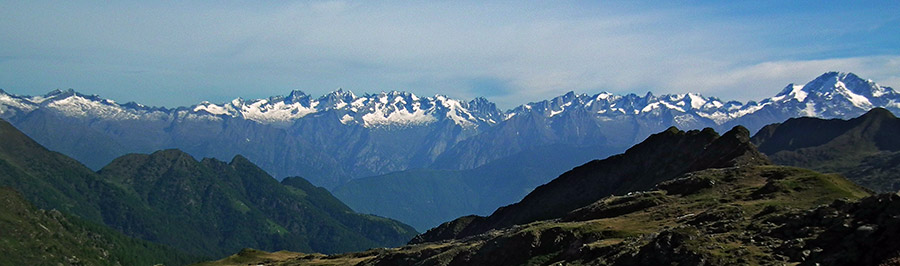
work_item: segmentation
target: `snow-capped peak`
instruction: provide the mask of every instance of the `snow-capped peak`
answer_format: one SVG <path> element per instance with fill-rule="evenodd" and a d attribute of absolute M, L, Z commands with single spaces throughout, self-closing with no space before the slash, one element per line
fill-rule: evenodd
<path fill-rule="evenodd" d="M 643 96 L 632 94 L 622 96 L 604 92 L 591 96 L 584 94 L 576 94 L 572 91 L 552 99 L 520 106 L 512 110 L 507 116 L 514 117 L 519 113 L 530 112 L 535 112 L 539 115 L 546 117 L 556 117 L 571 111 L 578 110 L 603 116 L 618 115 L 632 115 L 652 113 L 657 113 L 665 110 L 669 112 L 686 113 L 700 110 L 721 108 L 725 105 L 715 98 L 706 98 L 699 94 L 692 93 L 686 94 L 671 94 L 656 96 L 649 92 Z"/>
<path fill-rule="evenodd" d="M 307 100 L 311 97 L 300 90 L 293 90 L 288 96 L 284 98 L 284 101 L 288 103 L 292 103 L 299 102 L 305 100 Z"/>
<path fill-rule="evenodd" d="M 349 91 L 345 91 L 342 89 L 338 89 L 319 98 L 318 101 L 320 102 L 321 110 L 341 109 L 347 106 L 351 103 L 358 98 L 353 93 Z"/>
<path fill-rule="evenodd" d="M 804 106 L 806 115 L 814 115 L 823 114 L 827 116 L 832 115 L 839 115 L 849 112 L 841 109 L 851 108 L 855 110 L 868 110 L 876 106 L 889 106 L 898 105 L 897 100 L 900 96 L 891 88 L 881 86 L 869 80 L 863 79 L 852 73 L 829 72 L 820 76 L 798 89 L 796 85 L 787 87 L 777 96 L 770 99 L 774 101 L 787 101 L 795 97 L 799 102 L 808 103 Z"/>
<path fill-rule="evenodd" d="M 439 95 L 432 97 L 419 97 L 410 92 L 394 91 L 358 96 L 351 92 L 340 89 L 314 99 L 301 91 L 293 91 L 287 96 L 277 96 L 266 99 L 250 100 L 236 99 L 229 103 L 218 105 L 206 102 L 194 106 L 190 109 L 195 113 L 201 113 L 206 115 L 240 117 L 261 123 L 288 126 L 298 119 L 314 113 L 337 112 L 338 122 L 345 124 L 357 124 L 366 127 L 407 126 L 425 124 L 447 119 L 463 127 L 470 127 L 486 123 L 495 123 L 499 113 L 495 106 L 483 99 L 479 101 L 471 101 L 472 105 L 478 105 L 479 111 L 469 111 L 467 107 L 471 104 Z M 494 107 L 494 111 L 488 110 Z"/>
<path fill-rule="evenodd" d="M 55 90 L 40 96 L 19 96 L 0 91 L 0 117 L 8 117 L 45 107 L 68 116 L 108 119 L 136 119 L 150 117 L 163 120 L 173 118 L 217 120 L 229 117 L 251 120 L 260 123 L 287 127 L 308 116 L 327 118 L 342 124 L 369 127 L 415 126 L 444 121 L 468 128 L 497 124 L 525 113 L 553 120 L 565 119 L 574 115 L 589 115 L 605 121 L 621 116 L 659 117 L 676 121 L 693 121 L 708 119 L 719 125 L 762 110 L 815 116 L 838 117 L 874 107 L 900 108 L 900 95 L 892 89 L 861 78 L 852 73 L 828 72 L 803 85 L 790 84 L 774 97 L 745 103 L 734 101 L 725 102 L 713 97 L 705 97 L 697 93 L 669 94 L 656 96 L 649 92 L 641 96 L 634 94 L 621 95 L 605 92 L 591 95 L 568 92 L 552 99 L 525 104 L 505 112 L 497 109 L 496 105 L 484 98 L 462 101 L 440 95 L 421 97 L 409 92 L 394 91 L 358 96 L 352 92 L 339 89 L 316 99 L 299 90 L 290 91 L 289 95 L 250 100 L 239 98 L 220 104 L 204 102 L 192 106 L 173 109 L 144 106 L 133 102 L 122 105 L 95 95 L 84 95 L 71 90 Z"/>
<path fill-rule="evenodd" d="M 10 115 L 14 109 L 26 113 L 41 108 L 67 116 L 88 119 L 99 118 L 115 120 L 133 120 L 145 118 L 154 119 L 158 119 L 161 114 L 169 111 L 163 108 L 149 108 L 132 103 L 128 103 L 123 106 L 110 99 L 105 99 L 95 95 L 87 95 L 79 93 L 71 89 L 66 90 L 54 90 L 42 96 L 17 96 L 4 93 L 0 94 L 0 112 L 4 116 Z"/>
<path fill-rule="evenodd" d="M 30 101 L 19 96 L 13 95 L 8 93 L 1 89 L 0 90 L 0 117 L 7 118 L 10 116 L 14 115 L 18 112 L 29 112 L 39 107 L 38 105 Z"/>
<path fill-rule="evenodd" d="M 807 84 L 803 87 L 803 91 L 810 93 L 826 94 L 835 92 L 839 92 L 843 90 L 849 90 L 850 93 L 862 96 L 868 98 L 885 96 L 887 94 L 895 95 L 897 93 L 891 88 L 881 86 L 869 80 L 862 79 L 853 73 L 833 72 L 827 72 Z"/>
<path fill-rule="evenodd" d="M 362 125 L 366 127 L 401 126 L 405 126 L 430 123 L 436 121 L 437 117 L 432 114 L 436 107 L 434 101 L 420 101 L 418 97 L 411 93 L 395 91 L 383 92 L 373 95 L 368 94 L 363 96 L 365 100 L 361 101 L 355 101 L 356 111 L 350 110 L 356 113 L 356 119 L 353 121 L 361 121 Z M 342 117 L 342 122 L 346 120 Z"/>
<path fill-rule="evenodd" d="M 553 99 L 522 105 L 508 112 L 505 117 L 510 119 L 525 113 L 556 119 L 571 111 L 582 110 L 588 114 L 592 114 L 601 120 L 610 120 L 617 116 L 637 116 L 662 117 L 681 123 L 694 123 L 700 119 L 708 119 L 719 125 L 762 110 L 774 108 L 778 111 L 813 116 L 840 117 L 844 114 L 855 113 L 879 106 L 900 108 L 900 96 L 893 89 L 880 86 L 869 80 L 864 80 L 851 73 L 828 72 L 804 85 L 790 84 L 775 96 L 758 102 L 752 101 L 745 103 L 734 101 L 724 102 L 714 97 L 705 97 L 696 93 L 655 95 L 649 92 L 642 96 L 634 94 L 620 95 L 603 92 L 590 97 L 569 92 Z"/>
<path fill-rule="evenodd" d="M 791 83 L 787 86 L 778 94 L 774 97 L 770 98 L 772 101 L 779 102 L 787 102 L 795 99 L 799 102 L 804 102 L 808 95 L 807 91 L 803 90 L 804 85 L 800 85 Z"/>

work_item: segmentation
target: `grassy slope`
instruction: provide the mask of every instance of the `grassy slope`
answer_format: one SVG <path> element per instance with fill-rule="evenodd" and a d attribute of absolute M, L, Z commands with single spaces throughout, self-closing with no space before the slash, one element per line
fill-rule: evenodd
<path fill-rule="evenodd" d="M 777 262 L 786 258 L 775 255 L 773 247 L 757 241 L 767 238 L 752 235 L 768 225 L 764 221 L 771 217 L 798 210 L 808 209 L 840 199 L 856 200 L 870 195 L 868 191 L 837 175 L 820 174 L 809 170 L 777 166 L 758 166 L 707 170 L 689 174 L 684 178 L 659 186 L 667 189 L 609 197 L 572 212 L 560 220 L 541 221 L 487 233 L 461 240 L 405 246 L 397 249 L 378 250 L 327 257 L 321 256 L 295 255 L 290 260 L 273 261 L 275 265 L 315 265 L 330 262 L 340 265 L 352 265 L 348 259 L 361 260 L 364 265 L 390 264 L 402 261 L 416 261 L 425 264 L 493 264 L 508 265 L 564 262 L 577 264 L 634 263 L 652 263 L 653 255 L 666 252 L 652 249 L 675 243 L 680 245 L 667 258 L 681 258 L 685 261 L 699 259 L 714 264 L 731 264 L 738 263 L 761 264 Z M 205 265 L 232 265 L 222 261 Z"/>
<path fill-rule="evenodd" d="M 26 200 L 43 209 L 55 209 L 67 215 L 73 215 L 94 224 L 119 225 L 129 223 L 129 227 L 113 227 L 135 237 L 152 240 L 154 232 L 148 229 L 161 227 L 151 225 L 170 225 L 159 213 L 145 206 L 135 197 L 103 180 L 92 171 L 80 163 L 59 153 L 50 151 L 26 136 L 4 121 L 0 121 L 0 182 L 0 186 L 9 186 L 20 192 Z M 190 257 L 172 250 L 168 256 L 156 257 L 167 263 L 178 263 L 183 257 Z M 98 230 L 107 230 L 101 226 L 94 226 Z"/>

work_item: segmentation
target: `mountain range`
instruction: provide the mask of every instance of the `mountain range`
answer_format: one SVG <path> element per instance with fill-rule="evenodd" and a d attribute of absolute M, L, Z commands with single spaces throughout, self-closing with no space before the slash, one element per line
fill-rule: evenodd
<path fill-rule="evenodd" d="M 602 124 L 595 121 L 591 111 L 584 110 L 584 105 L 594 99 L 569 93 L 569 98 L 533 105 L 532 110 L 554 110 L 546 105 L 578 107 L 570 113 L 553 115 L 549 120 L 532 115 L 527 119 L 511 119 L 459 144 L 460 150 L 494 152 L 506 149 L 518 152 L 489 162 L 472 170 L 427 170 L 417 169 L 352 180 L 334 189 L 334 194 L 356 210 L 391 217 L 405 222 L 423 231 L 449 219 L 470 214 L 487 215 L 498 207 L 514 203 L 540 184 L 548 182 L 558 174 L 595 158 L 603 158 L 626 149 L 616 144 L 630 143 L 630 139 L 619 139 L 614 142 L 603 141 L 608 136 L 633 136 L 632 130 L 643 127 L 630 125 L 654 121 L 659 118 L 646 117 L 640 122 L 621 122 L 630 118 L 620 117 Z M 756 133 L 764 121 L 781 122 L 786 118 L 808 115 L 821 115 L 825 117 L 851 118 L 869 111 L 866 104 L 854 105 L 850 102 L 841 102 L 843 96 L 855 94 L 847 88 L 851 84 L 860 95 L 875 95 L 896 94 L 889 88 L 882 88 L 867 81 L 862 82 L 852 74 L 828 73 L 804 86 L 790 85 L 774 98 L 765 100 L 755 106 L 763 106 L 759 111 L 720 125 L 710 124 L 696 124 L 691 127 L 707 126 L 721 130 L 723 125 L 748 122 Z M 495 155 L 480 153 L 459 156 L 463 158 L 488 158 Z M 423 191 L 433 191 L 429 188 L 440 188 L 438 193 L 423 195 Z M 533 134 L 551 137 L 520 137 L 526 132 Z M 891 101 L 881 99 L 873 102 L 892 106 Z M 806 106 L 812 106 L 817 113 L 805 113 Z M 892 172 L 887 169 L 871 168 L 887 175 Z M 659 126 L 676 122 L 658 122 Z M 698 100 L 688 95 L 686 100 Z M 828 107 L 829 102 L 835 102 L 834 107 Z M 802 167 L 811 165 L 788 164 Z M 386 195 L 379 191 L 392 191 Z M 607 132 L 590 133 L 590 130 Z M 815 168 L 824 172 L 830 170 Z M 567 136 L 558 139 L 554 136 Z M 492 149 L 479 149 L 483 146 Z"/>
<path fill-rule="evenodd" d="M 711 127 L 720 131 L 741 124 L 753 132 L 768 124 L 799 116 L 813 116 L 825 118 L 848 118 L 860 115 L 873 107 L 883 107 L 895 112 L 900 111 L 900 93 L 850 73 L 828 72 L 803 85 L 790 84 L 774 97 L 745 103 L 703 96 L 695 93 L 662 95 L 617 95 L 604 92 L 593 95 L 569 93 L 549 100 L 525 104 L 503 112 L 483 97 L 464 102 L 443 96 L 423 97 L 396 91 L 358 96 L 348 91 L 339 90 L 317 98 L 295 90 L 288 95 L 254 100 L 236 99 L 230 102 L 217 104 L 205 102 L 191 106 L 174 108 L 150 107 L 135 103 L 120 104 L 98 96 L 58 90 L 41 96 L 22 96 L 0 91 L 0 116 L 48 147 L 73 157 L 97 170 L 119 156 L 130 153 L 150 153 L 160 149 L 177 148 L 199 158 L 207 157 L 227 160 L 240 153 L 276 177 L 303 176 L 316 185 L 332 189 L 353 179 L 418 168 L 458 170 L 472 169 L 519 152 L 557 145 L 603 147 L 606 151 L 596 155 L 608 155 L 620 151 L 654 133 L 672 126 L 689 129 Z"/>
<path fill-rule="evenodd" d="M 227 163 L 210 157 L 199 160 L 177 149 L 121 156 L 95 172 L 66 156 L 47 149 L 0 119 L 0 187 L 0 200 L 6 206 L 0 214 L 0 250 L 13 255 L 0 259 L 4 263 L 54 262 L 65 265 L 95 264 L 100 265 L 146 264 L 160 262 L 180 264 L 202 257 L 222 256 L 243 247 L 294 250 L 271 253 L 245 248 L 230 257 L 201 265 L 386 265 L 411 264 L 424 265 L 619 264 L 628 265 L 691 264 L 722 264 L 879 265 L 899 262 L 896 238 L 900 232 L 900 197 L 896 192 L 879 195 L 837 174 L 823 174 L 804 169 L 771 165 L 773 160 L 846 173 L 859 184 L 892 185 L 898 120 L 888 109 L 875 108 L 851 120 L 796 118 L 763 127 L 752 139 L 748 129 L 738 125 L 720 136 L 713 128 L 683 131 L 673 126 L 651 136 L 620 154 L 583 164 L 534 189 L 516 203 L 498 209 L 488 216 L 464 216 L 427 231 L 400 248 L 378 248 L 360 252 L 326 255 L 312 252 L 333 253 L 396 245 L 412 237 L 413 228 L 385 218 L 355 213 L 326 190 L 296 176 L 278 181 L 240 154 Z M 415 183 L 417 176 L 432 176 L 414 187 L 440 182 L 462 184 L 480 199 L 491 199 L 486 191 L 506 196 L 520 184 L 537 181 L 514 179 L 521 174 L 538 170 L 545 164 L 558 164 L 539 153 L 527 152 L 497 160 L 471 170 L 409 170 L 391 179 L 379 177 L 357 179 Z M 498 175 L 496 180 L 474 180 L 463 174 Z M 577 148 L 559 146 L 557 151 L 582 154 Z M 422 190 L 423 195 L 442 194 Z"/>

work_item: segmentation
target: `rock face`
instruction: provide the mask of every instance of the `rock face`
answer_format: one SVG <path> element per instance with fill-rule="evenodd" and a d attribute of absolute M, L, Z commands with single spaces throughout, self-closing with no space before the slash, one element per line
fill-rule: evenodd
<path fill-rule="evenodd" d="M 818 262 L 827 265 L 893 265 L 900 261 L 900 244 L 895 240 L 900 234 L 900 195 L 893 192 L 865 198 L 855 203 L 841 200 L 814 209 L 794 212 L 770 218 L 769 221 L 783 223 L 783 226 L 768 232 L 767 236 L 792 241 L 794 245 L 783 245 L 778 251 L 798 261 L 805 261 L 800 265 L 814 265 Z"/>
<path fill-rule="evenodd" d="M 875 108 L 861 116 L 847 120 L 834 119 L 802 118 L 790 119 L 782 123 L 769 125 L 760 130 L 752 139 L 762 153 L 767 154 L 772 161 L 778 164 L 802 167 L 825 172 L 840 172 L 855 182 L 876 191 L 883 192 L 900 190 L 900 173 L 897 162 L 900 158 L 900 138 L 896 137 L 900 129 L 900 120 L 889 111 L 882 108 Z"/>
<path fill-rule="evenodd" d="M 440 227 L 449 226 L 459 227 L 464 221 L 451 222 L 418 236 L 411 243 L 429 242 L 450 239 L 455 239 L 478 234 L 491 230 L 538 221 L 563 217 L 567 213 L 590 204 L 606 196 L 650 189 L 656 184 L 679 176 L 685 173 L 712 168 L 721 168 L 767 164 L 768 160 L 749 142 L 749 132 L 744 127 L 737 127 L 720 136 L 713 130 L 708 128 L 701 131 L 682 131 L 672 127 L 665 131 L 651 136 L 643 142 L 629 149 L 623 154 L 613 156 L 603 160 L 593 161 L 567 172 L 550 182 L 537 188 L 519 202 L 499 209 L 488 217 L 472 219 L 467 217 L 468 224 L 455 235 L 450 238 L 446 238 L 448 230 Z"/>

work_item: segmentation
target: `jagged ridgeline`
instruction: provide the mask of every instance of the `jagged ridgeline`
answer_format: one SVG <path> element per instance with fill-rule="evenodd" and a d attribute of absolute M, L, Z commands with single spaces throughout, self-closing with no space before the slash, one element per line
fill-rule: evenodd
<path fill-rule="evenodd" d="M 97 96 L 80 94 L 74 91 L 57 91 L 41 96 L 20 96 L 0 92 L 0 116 L 49 148 L 64 153 L 96 170 L 126 153 L 151 153 L 159 149 L 178 148 L 198 158 L 208 157 L 229 160 L 236 154 L 243 155 L 277 178 L 305 176 L 314 184 L 332 189 L 353 179 L 418 168 L 458 170 L 472 169 L 518 153 L 551 145 L 610 148 L 613 153 L 594 154 L 600 158 L 619 152 L 670 126 L 686 129 L 713 128 L 722 132 L 740 124 L 754 132 L 765 125 L 800 116 L 847 119 L 864 113 L 875 106 L 900 112 L 900 93 L 850 73 L 828 72 L 804 85 L 790 84 L 773 97 L 745 103 L 696 94 L 644 95 L 618 95 L 604 92 L 591 95 L 570 93 L 548 100 L 529 103 L 504 111 L 482 97 L 467 102 L 442 96 L 420 97 L 403 91 L 361 95 L 339 90 L 317 98 L 295 90 L 288 95 L 254 100 L 237 99 L 231 102 L 215 104 L 206 102 L 187 107 L 167 108 L 148 107 L 135 103 L 120 104 Z M 549 156 L 568 156 L 549 149 L 541 151 Z M 579 157 L 567 166 L 582 164 Z"/>
<path fill-rule="evenodd" d="M 286 178 L 280 183 L 245 158 L 238 156 L 228 163 L 212 159 L 196 160 L 186 153 L 176 150 L 166 150 L 148 154 L 132 154 L 116 159 L 97 174 L 76 161 L 61 154 L 47 150 L 4 121 L 0 121 L 0 185 L 13 187 L 40 208 L 57 210 L 94 223 L 106 225 L 130 236 L 170 246 L 190 254 L 212 257 L 224 256 L 246 247 L 273 250 L 287 249 L 310 252 L 332 253 L 400 245 L 416 235 L 414 229 L 396 221 L 369 215 L 357 214 L 322 188 L 316 187 L 300 177 Z"/>
<path fill-rule="evenodd" d="M 875 265 L 900 263 L 900 244 L 895 240 L 900 234 L 900 194 L 871 195 L 869 191 L 838 175 L 819 173 L 805 169 L 772 165 L 750 142 L 749 132 L 740 126 L 720 136 L 712 130 L 682 131 L 673 128 L 654 135 L 622 154 L 585 164 L 538 188 L 518 203 L 499 209 L 488 217 L 464 217 L 442 225 L 416 238 L 412 244 L 396 249 L 381 249 L 330 256 L 286 252 L 269 253 L 248 249 L 224 259 L 201 265 L 241 265 L 264 262 L 276 265 L 662 265 L 769 265 L 775 264 L 826 265 Z"/>

